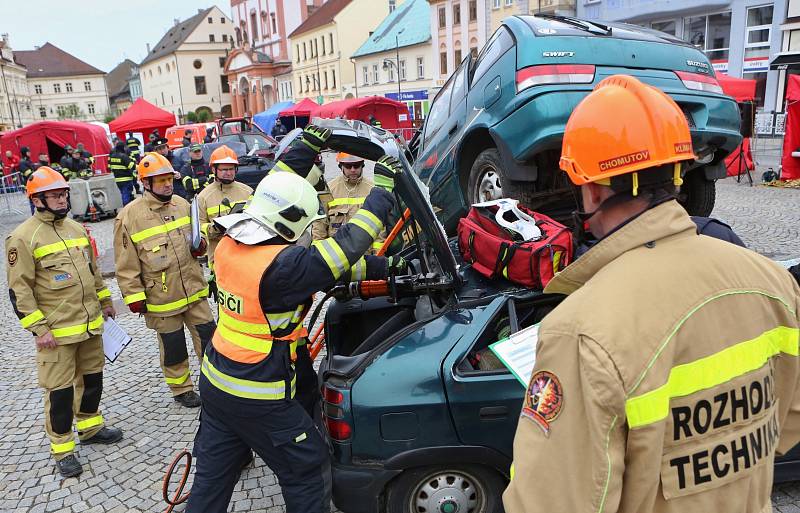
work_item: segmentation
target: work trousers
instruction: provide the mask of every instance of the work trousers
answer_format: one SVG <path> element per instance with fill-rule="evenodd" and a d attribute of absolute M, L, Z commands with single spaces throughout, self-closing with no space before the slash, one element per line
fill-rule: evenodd
<path fill-rule="evenodd" d="M 249 457 L 249 451 L 253 449 L 276 475 L 286 504 L 286 513 L 328 513 L 330 509 L 330 463 L 328 447 L 321 435 L 299 403 L 290 399 L 278 400 L 250 401 L 246 403 L 218 389 L 201 374 L 200 383 L 202 406 L 199 429 L 195 440 L 194 451 L 196 469 L 186 513 L 226 513 L 242 465 Z"/>
<path fill-rule="evenodd" d="M 117 182 L 117 186 L 120 191 L 122 199 L 123 206 L 129 203 L 133 200 L 133 196 L 134 184 L 132 180 L 131 181 L 121 182 Z"/>
<path fill-rule="evenodd" d="M 62 345 L 37 351 L 38 385 L 44 389 L 45 430 L 51 443 L 51 452 L 57 461 L 74 452 L 75 444 L 73 436 L 72 424 L 74 417 L 80 440 L 84 440 L 92 437 L 102 428 L 104 423 L 99 407 L 102 390 L 102 372 L 104 364 L 104 356 L 101 335 L 95 335 L 84 341 Z"/>
<path fill-rule="evenodd" d="M 194 389 L 190 375 L 188 355 L 184 330 L 184 326 L 189 330 L 192 340 L 195 353 L 200 361 L 206 346 L 211 342 L 216 326 L 207 300 L 201 299 L 191 304 L 183 313 L 165 317 L 156 317 L 152 315 L 145 314 L 146 327 L 156 331 L 159 341 L 160 363 L 166 383 L 170 387 L 173 397 Z"/>

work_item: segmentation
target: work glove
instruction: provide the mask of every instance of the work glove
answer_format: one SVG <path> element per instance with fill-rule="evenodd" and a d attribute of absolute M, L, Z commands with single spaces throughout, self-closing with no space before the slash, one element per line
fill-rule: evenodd
<path fill-rule="evenodd" d="M 405 259 L 401 256 L 394 256 L 394 255 L 387 258 L 387 274 L 392 275 L 403 275 L 407 274 L 408 270 L 408 264 Z"/>
<path fill-rule="evenodd" d="M 199 258 L 205 254 L 207 248 L 207 244 L 206 240 L 201 238 L 199 247 L 195 250 L 190 250 L 191 255 L 195 258 Z"/>
<path fill-rule="evenodd" d="M 331 130 L 309 124 L 304 130 L 301 136 L 301 141 L 316 152 L 320 152 L 325 146 L 327 141 L 331 135 Z"/>
<path fill-rule="evenodd" d="M 143 314 L 147 312 L 145 300 L 141 300 L 129 304 L 128 307 L 132 313 L 137 314 Z"/>
<path fill-rule="evenodd" d="M 201 187 L 199 179 L 188 176 L 184 177 L 182 181 L 185 189 L 189 193 L 194 194 L 200 191 Z"/>
<path fill-rule="evenodd" d="M 395 185 L 395 176 L 402 172 L 402 167 L 399 161 L 393 157 L 386 155 L 378 160 L 374 167 L 374 182 L 375 186 L 382 188 L 388 192 L 392 192 Z"/>

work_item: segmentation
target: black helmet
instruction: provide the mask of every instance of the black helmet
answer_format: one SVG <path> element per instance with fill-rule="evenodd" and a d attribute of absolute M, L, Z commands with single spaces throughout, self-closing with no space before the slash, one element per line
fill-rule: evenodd
<path fill-rule="evenodd" d="M 124 151 L 125 149 L 125 143 L 122 141 L 118 141 L 115 146 L 115 150 L 118 151 Z"/>
<path fill-rule="evenodd" d="M 26 146 L 22 146 L 20 149 L 20 152 L 23 156 L 30 153 L 30 148 Z"/>

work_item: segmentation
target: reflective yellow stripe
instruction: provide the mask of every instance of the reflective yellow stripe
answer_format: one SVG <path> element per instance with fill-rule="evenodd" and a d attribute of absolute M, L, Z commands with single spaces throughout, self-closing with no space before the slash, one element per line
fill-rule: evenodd
<path fill-rule="evenodd" d="M 561 251 L 557 251 L 554 253 L 553 260 L 553 270 L 554 274 L 558 272 L 559 272 L 559 268 L 561 259 L 563 252 Z"/>
<path fill-rule="evenodd" d="M 513 462 L 510 467 L 510 480 L 513 480 L 515 473 L 515 468 Z"/>
<path fill-rule="evenodd" d="M 216 206 L 207 207 L 207 215 L 217 215 L 221 216 L 225 213 L 229 211 L 234 207 L 239 204 L 246 204 L 246 201 L 237 201 L 232 203 L 230 207 L 221 204 Z"/>
<path fill-rule="evenodd" d="M 215 387 L 229 394 L 242 398 L 262 400 L 280 400 L 285 398 L 286 386 L 284 381 L 266 382 L 262 382 L 240 379 L 223 373 L 215 368 L 208 359 L 204 357 L 201 368 L 202 372 Z M 291 397 L 294 397 L 296 382 L 294 377 L 291 382 Z"/>
<path fill-rule="evenodd" d="M 337 242 L 332 238 L 328 238 L 322 240 L 314 241 L 311 246 L 316 247 L 331 271 L 334 278 L 338 280 L 348 268 L 348 261 L 343 251 Z"/>
<path fill-rule="evenodd" d="M 178 309 L 208 296 L 208 287 L 205 287 L 204 289 L 192 295 L 187 298 L 183 298 L 169 303 L 160 305 L 147 303 L 147 311 L 160 313 Z"/>
<path fill-rule="evenodd" d="M 224 323 L 225 325 L 234 330 L 244 333 L 254 335 L 267 335 L 271 334 L 270 327 L 267 323 L 252 323 L 236 319 L 232 317 L 225 312 L 224 308 L 220 308 L 219 313 L 219 321 L 220 325 Z"/>
<path fill-rule="evenodd" d="M 272 339 L 267 339 L 257 338 L 250 335 L 234 331 L 226 326 L 226 322 L 220 318 L 217 328 L 221 336 L 228 342 L 244 349 L 264 354 L 269 354 L 272 347 Z"/>
<path fill-rule="evenodd" d="M 360 281 L 366 279 L 367 269 L 367 265 L 363 256 L 356 262 L 351 266 L 350 273 L 350 277 L 351 281 Z"/>
<path fill-rule="evenodd" d="M 106 298 L 110 298 L 111 296 L 110 290 L 106 288 L 104 288 L 97 292 L 97 298 L 101 300 Z"/>
<path fill-rule="evenodd" d="M 296 174 L 294 170 L 292 169 L 286 164 L 281 160 L 280 160 L 274 165 L 273 170 L 278 169 L 276 170 L 281 171 L 290 172 Z"/>
<path fill-rule="evenodd" d="M 90 330 L 96 329 L 103 325 L 103 319 L 102 315 L 86 324 L 83 324 L 61 328 L 50 329 L 53 336 L 57 338 L 79 335 Z"/>
<path fill-rule="evenodd" d="M 93 427 L 99 426 L 103 424 L 104 422 L 102 415 L 98 415 L 82 421 L 76 422 L 76 427 L 78 431 L 84 431 Z"/>
<path fill-rule="evenodd" d="M 376 251 L 381 249 L 383 246 L 383 241 L 376 241 L 371 244 L 372 249 L 376 250 Z"/>
<path fill-rule="evenodd" d="M 328 207 L 335 207 L 341 205 L 360 205 L 364 203 L 366 197 L 356 197 L 352 198 L 337 198 L 332 200 L 328 203 Z"/>
<path fill-rule="evenodd" d="M 66 250 L 73 247 L 83 247 L 89 245 L 89 239 L 85 238 L 70 239 L 38 247 L 33 252 L 34 258 L 39 259 L 47 255 Z"/>
<path fill-rule="evenodd" d="M 115 178 L 115 182 L 117 183 L 131 181 L 133 180 L 133 177 L 117 177 L 119 178 Z"/>
<path fill-rule="evenodd" d="M 59 454 L 74 451 L 75 447 L 75 440 L 70 441 L 65 443 L 59 444 L 55 444 L 51 443 L 51 449 L 54 454 Z"/>
<path fill-rule="evenodd" d="M 201 224 L 201 233 L 206 236 L 207 239 L 208 235 L 208 228 L 211 223 L 205 223 Z"/>
<path fill-rule="evenodd" d="M 180 385 L 184 383 L 188 380 L 189 376 L 189 369 L 182 375 L 176 378 L 170 378 L 165 376 L 165 382 L 169 385 Z"/>
<path fill-rule="evenodd" d="M 23 328 L 27 328 L 36 322 L 45 318 L 44 314 L 40 311 L 42 310 L 37 310 L 21 319 L 20 322 Z"/>
<path fill-rule="evenodd" d="M 185 216 L 161 225 L 156 226 L 131 234 L 131 240 L 135 243 L 140 242 L 152 236 L 160 234 L 164 234 L 172 230 L 177 229 L 183 226 L 189 225 L 191 221 L 189 216 Z"/>
<path fill-rule="evenodd" d="M 123 300 L 126 305 L 139 301 L 146 300 L 146 296 L 145 292 L 138 292 L 124 297 Z"/>
<path fill-rule="evenodd" d="M 669 412 L 669 403 L 672 398 L 687 396 L 696 392 L 718 386 L 735 378 L 760 368 L 772 357 L 782 353 L 798 357 L 800 353 L 800 329 L 779 326 L 751 340 L 739 343 L 714 354 L 689 363 L 677 366 L 671 369 L 667 383 L 647 393 L 628 399 L 625 407 L 628 424 L 631 429 L 651 424 L 665 419 Z"/>

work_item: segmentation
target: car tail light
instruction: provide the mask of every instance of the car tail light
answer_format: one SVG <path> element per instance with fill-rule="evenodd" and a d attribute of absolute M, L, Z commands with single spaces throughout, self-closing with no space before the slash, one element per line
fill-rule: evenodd
<path fill-rule="evenodd" d="M 325 402 L 337 405 L 343 403 L 344 397 L 342 393 L 334 389 L 330 388 L 326 386 L 323 391 L 323 395 Z"/>
<path fill-rule="evenodd" d="M 679 71 L 675 71 L 675 73 L 683 83 L 686 88 L 692 90 L 711 92 L 723 94 L 723 91 L 717 80 L 714 77 L 707 75 L 695 73 Z"/>
<path fill-rule="evenodd" d="M 595 65 L 561 64 L 553 64 L 551 65 L 537 65 L 524 68 L 517 71 L 516 76 L 517 93 L 531 87 L 550 84 L 586 84 L 594 82 L 595 69 Z"/>
<path fill-rule="evenodd" d="M 350 426 L 346 421 L 339 419 L 325 418 L 327 430 L 331 438 L 337 441 L 343 441 L 349 439 L 352 434 L 352 430 Z"/>

